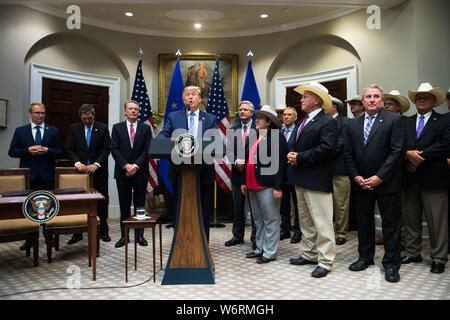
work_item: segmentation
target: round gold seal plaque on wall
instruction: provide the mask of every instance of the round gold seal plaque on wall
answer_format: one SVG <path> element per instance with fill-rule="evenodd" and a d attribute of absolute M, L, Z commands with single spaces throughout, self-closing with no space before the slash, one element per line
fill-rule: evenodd
<path fill-rule="evenodd" d="M 189 133 L 184 133 L 180 135 L 179 135 L 175 141 L 175 145 L 174 147 L 177 154 L 182 157 L 191 157 L 195 155 L 198 151 L 199 147 L 199 143 L 196 137 L 193 135 Z"/>
<path fill-rule="evenodd" d="M 59 207 L 59 202 L 53 193 L 45 190 L 39 190 L 30 194 L 25 200 L 23 204 L 22 209 L 24 216 L 33 222 L 41 224 L 49 221 L 58 214 L 60 206 Z"/>

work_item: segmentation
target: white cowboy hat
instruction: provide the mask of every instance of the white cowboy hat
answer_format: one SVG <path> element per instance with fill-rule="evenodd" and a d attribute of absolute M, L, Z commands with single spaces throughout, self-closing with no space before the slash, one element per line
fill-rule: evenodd
<path fill-rule="evenodd" d="M 392 99 L 396 101 L 400 104 L 400 112 L 403 113 L 404 113 L 409 110 L 410 106 L 410 104 L 407 98 L 401 95 L 399 91 L 397 90 L 391 90 L 388 94 L 384 94 L 383 99 L 384 102 L 386 98 L 387 99 Z"/>
<path fill-rule="evenodd" d="M 339 99 L 333 96 L 329 95 L 332 102 L 332 104 L 336 104 L 339 106 L 337 107 L 343 108 L 344 106 L 343 102 Z"/>
<path fill-rule="evenodd" d="M 435 98 L 436 101 L 433 107 L 434 107 L 438 106 L 442 104 L 446 98 L 446 92 L 441 88 L 436 87 L 434 89 L 430 83 L 421 83 L 417 91 L 412 91 L 408 90 L 408 95 L 411 102 L 415 103 L 415 99 L 417 94 L 422 93 L 427 93 L 432 94 Z"/>
<path fill-rule="evenodd" d="M 286 108 L 286 106 L 284 105 L 278 105 L 275 109 L 275 111 L 284 111 Z"/>
<path fill-rule="evenodd" d="M 362 104 L 362 97 L 359 95 L 355 95 L 355 96 L 348 100 L 345 100 L 346 103 L 355 102 L 360 102 L 358 103 Z"/>
<path fill-rule="evenodd" d="M 261 114 L 265 116 L 269 119 L 270 119 L 273 124 L 278 128 L 281 128 L 281 122 L 278 120 L 277 113 L 274 109 L 274 108 L 268 105 L 264 105 L 260 110 L 253 110 L 252 112 L 256 114 Z"/>
<path fill-rule="evenodd" d="M 329 109 L 332 107 L 332 103 L 330 98 L 328 94 L 328 89 L 319 83 L 315 81 L 311 81 L 311 82 L 301 85 L 295 88 L 294 91 L 303 95 L 305 91 L 311 92 L 315 94 L 321 99 L 323 103 L 321 107 L 324 109 Z"/>

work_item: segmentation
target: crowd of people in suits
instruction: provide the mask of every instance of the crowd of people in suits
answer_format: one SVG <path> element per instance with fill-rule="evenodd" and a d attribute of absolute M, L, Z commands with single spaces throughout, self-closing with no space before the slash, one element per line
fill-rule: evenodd
<path fill-rule="evenodd" d="M 376 203 L 380 213 L 384 247 L 383 265 L 387 282 L 398 282 L 400 265 L 422 262 L 422 215 L 426 219 L 431 245 L 432 273 L 443 273 L 448 259 L 448 197 L 450 158 L 450 113 L 443 115 L 432 110 L 450 98 L 444 90 L 423 82 L 416 91 L 409 91 L 409 99 L 416 105 L 417 114 L 408 117 L 401 115 L 410 108 L 409 100 L 394 89 L 386 95 L 378 85 L 371 85 L 364 89 L 362 95 L 346 100 L 355 119 L 342 116 L 344 103 L 328 94 L 328 90 L 320 83 L 312 82 L 294 88 L 301 96 L 301 107 L 307 116 L 300 120 L 295 108 L 288 107 L 283 110 L 281 122 L 274 107 L 265 105 L 257 111 L 249 100 L 239 103 L 239 123 L 232 128 L 235 133 L 227 142 L 233 142 L 230 159 L 232 164 L 233 236 L 224 246 L 233 246 L 244 242 L 246 212 L 250 210 L 252 225 L 252 251 L 245 256 L 263 264 L 275 260 L 282 240 L 290 238 L 291 228 L 295 232 L 290 243 L 299 243 L 300 256 L 291 258 L 290 263 L 296 265 L 316 265 L 312 277 L 323 278 L 330 272 L 336 256 L 336 245 L 345 245 L 348 228 L 350 197 L 354 202 L 358 240 L 358 259 L 348 267 L 352 271 L 362 271 L 374 264 L 375 244 L 374 212 Z M 122 221 L 129 217 L 132 201 L 135 209 L 145 206 L 147 182 L 149 177 L 148 152 L 152 136 L 150 127 L 138 121 L 139 103 L 130 99 L 124 104 L 125 121 L 113 125 L 110 137 L 107 125 L 96 121 L 94 105 L 84 105 L 78 110 L 81 122 L 71 125 L 65 151 L 79 172 L 94 174 L 94 188 L 107 197 L 107 159 L 110 153 L 115 161 L 114 176 L 119 194 L 121 237 L 114 247 L 122 247 L 125 243 Z M 32 103 L 29 109 L 31 123 L 17 128 L 10 145 L 9 156 L 20 159 L 20 167 L 30 168 L 30 185 L 32 189 L 53 190 L 55 159 L 64 154 L 58 129 L 45 123 L 45 106 L 41 103 Z M 170 137 L 179 128 L 201 138 L 206 130 L 217 128 L 216 117 L 200 110 L 201 92 L 199 87 L 186 87 L 182 96 L 187 109 L 170 113 L 158 137 Z M 200 187 L 203 228 L 208 240 L 210 218 L 213 212 L 213 185 L 215 178 L 214 165 L 206 165 L 200 173 Z M 104 242 L 112 241 L 108 234 L 107 209 L 99 203 L 100 235 Z M 172 166 L 168 175 L 177 191 L 178 173 Z M 136 241 L 144 247 L 147 243 L 140 229 Z M 75 234 L 68 244 L 81 240 L 81 234 Z M 406 255 L 401 255 L 402 245 Z"/>
<path fill-rule="evenodd" d="M 291 258 L 290 263 L 296 265 L 318 265 L 312 273 L 312 277 L 325 277 L 331 270 L 336 254 L 336 246 L 345 244 L 349 221 L 350 197 L 353 201 L 358 237 L 358 259 L 348 267 L 352 271 L 362 271 L 374 264 L 375 246 L 375 203 L 379 210 L 385 252 L 382 261 L 387 282 L 400 281 L 399 271 L 401 264 L 422 262 L 422 215 L 426 219 L 431 248 L 431 273 L 443 273 L 448 259 L 448 199 L 450 156 L 450 113 L 443 115 L 432 110 L 448 99 L 450 112 L 449 94 L 440 88 L 434 88 L 428 83 L 422 83 L 417 90 L 409 90 L 409 99 L 416 105 L 417 114 L 407 117 L 402 115 L 410 108 L 409 100 L 394 89 L 385 95 L 378 85 L 369 85 L 361 94 L 345 101 L 349 106 L 354 118 L 343 117 L 344 102 L 328 94 L 328 90 L 319 83 L 313 82 L 296 87 L 295 91 L 301 94 L 301 107 L 307 116 L 297 122 L 297 111 L 292 107 L 283 108 L 281 117 L 277 117 L 276 109 L 266 105 L 256 111 L 250 101 L 242 101 L 239 106 L 240 123 L 231 129 L 241 131 L 239 142 L 245 146 L 244 156 L 233 158 L 232 176 L 233 188 L 233 236 L 224 246 L 233 246 L 244 242 L 245 217 L 249 211 L 252 219 L 252 251 L 247 254 L 247 258 L 257 258 L 257 263 L 267 263 L 276 259 L 280 240 L 290 238 L 291 228 L 295 231 L 290 243 L 300 242 L 300 256 Z M 258 149 L 266 143 L 265 150 L 270 149 L 270 139 L 278 139 L 279 151 L 271 160 L 280 162 L 279 170 L 274 175 L 263 174 L 262 169 L 267 165 L 259 160 Z M 281 129 L 275 138 L 273 128 Z M 257 137 L 250 139 L 252 128 Z M 256 114 L 256 120 L 252 121 L 252 114 Z"/>

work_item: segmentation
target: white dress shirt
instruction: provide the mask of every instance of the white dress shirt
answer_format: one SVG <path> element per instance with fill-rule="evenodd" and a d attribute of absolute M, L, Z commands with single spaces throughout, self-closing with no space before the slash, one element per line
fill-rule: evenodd
<path fill-rule="evenodd" d="M 38 125 L 32 122 L 31 123 L 31 129 L 33 138 L 35 141 L 36 131 L 38 129 L 35 129 L 36 125 L 37 127 Z M 41 138 L 43 140 L 45 129 L 44 131 L 45 123 L 43 123 L 38 126 L 40 126 Z"/>
<path fill-rule="evenodd" d="M 424 127 L 426 126 L 427 122 L 431 116 L 432 112 L 432 111 L 429 112 L 423 115 L 424 117 Z M 418 112 L 417 114 L 416 121 L 416 132 L 418 127 L 418 126 L 420 118 L 422 115 L 421 116 Z"/>

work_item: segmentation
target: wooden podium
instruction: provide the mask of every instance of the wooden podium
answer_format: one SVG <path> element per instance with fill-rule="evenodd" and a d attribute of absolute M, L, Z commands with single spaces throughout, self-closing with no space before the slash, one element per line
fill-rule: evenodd
<path fill-rule="evenodd" d="M 174 165 L 178 173 L 178 194 L 176 218 L 174 228 L 174 234 L 170 252 L 163 279 L 161 285 L 189 284 L 215 284 L 214 273 L 215 268 L 212 259 L 203 226 L 200 196 L 200 187 L 199 170 L 203 169 L 203 164 L 184 164 Z M 166 158 L 171 159 L 171 156 L 179 156 L 173 153 L 174 143 L 170 138 L 158 138 L 152 139 L 150 149 L 150 157 L 155 158 Z M 205 146 L 204 144 L 199 152 L 203 151 Z"/>

